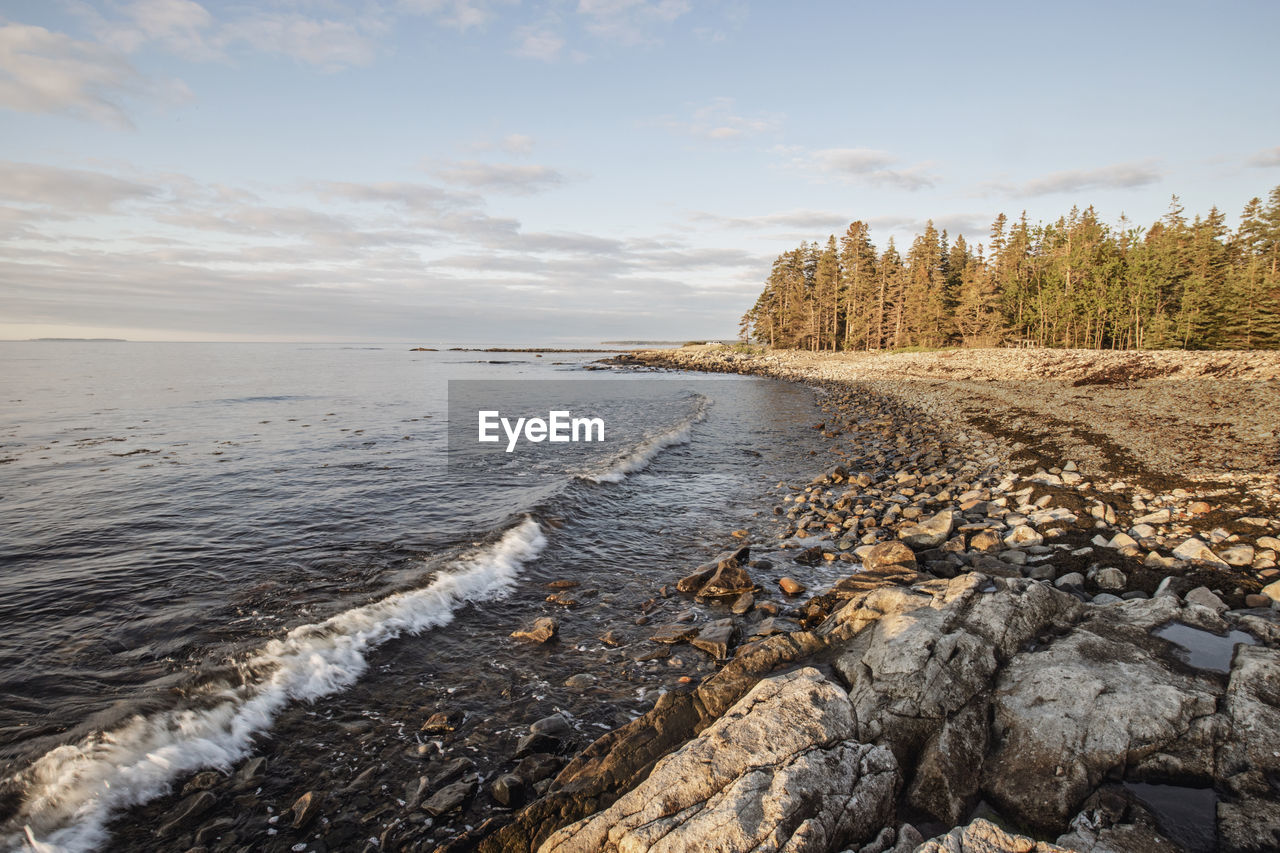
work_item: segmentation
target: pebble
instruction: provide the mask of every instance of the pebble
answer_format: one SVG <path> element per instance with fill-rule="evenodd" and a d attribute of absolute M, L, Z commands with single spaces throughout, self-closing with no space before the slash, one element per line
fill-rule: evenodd
<path fill-rule="evenodd" d="M 1220 615 L 1229 609 L 1227 605 L 1216 595 L 1206 587 L 1200 586 L 1188 592 L 1184 597 L 1187 602 L 1207 607 L 1215 611 Z"/>
<path fill-rule="evenodd" d="M 796 596 L 805 592 L 807 588 L 802 584 L 789 576 L 785 576 L 778 581 L 779 586 L 784 593 L 789 596 Z"/>
<path fill-rule="evenodd" d="M 1101 589 L 1114 591 L 1124 589 L 1128 581 L 1127 576 L 1119 569 L 1112 567 L 1107 567 L 1099 570 L 1095 578 L 1095 582 Z"/>
<path fill-rule="evenodd" d="M 557 635 L 559 628 L 559 623 L 556 619 L 549 617 L 541 617 L 536 620 L 531 627 L 512 632 L 511 637 L 527 640 L 541 644 L 549 641 Z"/>

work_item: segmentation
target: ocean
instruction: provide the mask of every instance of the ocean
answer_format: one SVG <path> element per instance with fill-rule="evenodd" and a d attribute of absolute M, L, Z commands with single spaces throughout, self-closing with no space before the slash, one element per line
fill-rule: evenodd
<path fill-rule="evenodd" d="M 220 805 L 234 819 L 260 809 L 263 826 L 237 830 L 256 849 L 300 849 L 266 821 L 304 791 L 351 783 L 400 798 L 428 755 L 467 754 L 481 779 L 498 772 L 530 722 L 558 710 L 572 721 L 577 746 L 643 712 L 676 678 L 702 677 L 716 666 L 698 652 L 645 661 L 650 617 L 706 618 L 702 607 L 659 590 L 733 543 L 729 532 L 743 527 L 768 546 L 778 485 L 812 478 L 823 448 L 814 393 L 780 381 L 597 369 L 598 354 L 413 352 L 406 345 L 227 344 L 32 342 L 0 345 L 0 848 L 165 850 L 145 804 L 177 793 L 197 770 L 229 771 L 248 756 L 264 755 L 271 770 L 253 801 Z M 544 464 L 516 453 L 462 464 L 449 452 L 449 390 L 498 380 L 541 397 L 563 397 L 566 382 L 637 381 L 635 399 L 611 391 L 610 446 L 539 447 Z M 539 647 L 509 636 L 543 614 L 561 620 L 560 641 Z M 465 720 L 448 745 L 417 733 L 424 718 L 443 709 Z M 482 798 L 440 837 L 484 815 Z M 554 589 L 568 590 L 569 605 L 546 600 Z"/>

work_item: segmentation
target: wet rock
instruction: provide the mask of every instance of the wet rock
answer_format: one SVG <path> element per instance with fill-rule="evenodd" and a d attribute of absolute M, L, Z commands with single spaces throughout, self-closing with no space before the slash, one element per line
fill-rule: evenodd
<path fill-rule="evenodd" d="M 731 612 L 736 615 L 744 615 L 750 611 L 754 606 L 755 602 L 754 594 L 751 592 L 745 592 L 734 601 L 731 607 Z"/>
<path fill-rule="evenodd" d="M 862 562 L 865 570 L 872 571 L 890 567 L 901 567 L 913 570 L 916 568 L 916 557 L 914 551 L 902 542 L 892 541 L 873 545 L 862 557 Z"/>
<path fill-rule="evenodd" d="M 737 633 L 737 628 L 732 619 L 721 619 L 708 624 L 694 637 L 689 640 L 690 644 L 708 654 L 714 659 L 722 660 L 727 658 L 729 649 Z"/>
<path fill-rule="evenodd" d="M 323 804 L 324 793 L 315 791 L 308 791 L 294 802 L 290 810 L 293 814 L 292 825 L 294 829 L 300 829 L 309 825 L 318 815 Z"/>
<path fill-rule="evenodd" d="M 595 686 L 598 681 L 598 677 L 590 673 L 578 673 L 567 677 L 563 683 L 568 689 L 583 691 Z"/>
<path fill-rule="evenodd" d="M 556 637 L 559 629 L 559 621 L 550 617 L 542 617 L 535 620 L 531 627 L 512 632 L 511 636 L 516 638 L 530 641 L 541 644 L 547 642 Z"/>
<path fill-rule="evenodd" d="M 552 735 L 543 733 L 532 733 L 521 737 L 518 743 L 513 757 L 520 758 L 537 753 L 553 753 L 559 750 L 560 744 L 560 739 Z"/>
<path fill-rule="evenodd" d="M 560 606 L 567 607 L 573 607 L 579 605 L 579 599 L 572 594 L 565 592 L 558 592 L 548 595 L 544 601 Z"/>
<path fill-rule="evenodd" d="M 490 792 L 494 800 L 504 806 L 515 808 L 521 806 L 525 800 L 527 791 L 525 780 L 517 774 L 509 773 L 498 776 L 490 786 Z"/>
<path fill-rule="evenodd" d="M 904 526 L 898 530 L 898 538 L 913 549 L 920 550 L 938 547 L 947 541 L 954 527 L 954 514 L 952 510 L 947 509 L 940 511 L 929 518 L 916 524 Z"/>
<path fill-rule="evenodd" d="M 714 560 L 699 567 L 692 573 L 681 579 L 677 584 L 677 591 L 685 593 L 697 593 L 711 581 L 718 571 L 726 567 L 737 568 L 749 562 L 750 548 L 745 545 L 737 549 L 723 553 Z"/>
<path fill-rule="evenodd" d="M 800 595 L 805 592 L 807 588 L 805 586 L 789 576 L 785 576 L 778 581 L 780 589 L 787 595 L 792 596 Z"/>
<path fill-rule="evenodd" d="M 456 730 L 463 720 L 464 714 L 460 711 L 441 711 L 432 714 L 422 725 L 420 731 L 427 734 L 441 734 L 450 733 Z"/>
<path fill-rule="evenodd" d="M 787 633 L 802 630 L 802 626 L 796 621 L 782 617 L 767 617 L 757 624 L 751 633 L 753 637 L 766 637 L 781 633 Z"/>
<path fill-rule="evenodd" d="M 698 628 L 690 623 L 673 623 L 668 625 L 660 627 L 650 638 L 654 642 L 671 645 L 686 642 L 698 633 Z"/>
<path fill-rule="evenodd" d="M 444 764 L 429 777 L 429 787 L 437 788 L 456 779 L 466 773 L 475 769 L 475 762 L 465 757 L 460 757 Z M 522 756 L 517 754 L 517 758 Z"/>
<path fill-rule="evenodd" d="M 476 793 L 477 785 L 475 781 L 460 781 L 449 784 L 432 795 L 422 806 L 422 810 L 435 817 L 446 814 L 462 807 Z"/>
<path fill-rule="evenodd" d="M 556 713 L 540 719 L 529 725 L 530 734 L 545 734 L 560 737 L 570 734 L 573 730 L 569 719 L 562 713 Z"/>
<path fill-rule="evenodd" d="M 599 638 L 602 643 L 608 646 L 615 647 L 622 645 L 626 640 L 621 633 L 616 630 L 611 629 Z"/>
<path fill-rule="evenodd" d="M 565 763 L 558 756 L 548 753 L 534 753 L 524 757 L 516 767 L 513 772 L 527 783 L 532 785 L 555 775 Z"/>
<path fill-rule="evenodd" d="M 553 834 L 541 848 L 546 853 L 645 850 L 660 841 L 664 850 L 712 849 L 746 851 L 770 846 L 775 849 L 825 850 L 840 842 L 857 844 L 875 837 L 891 815 L 899 776 L 891 752 L 851 740 L 853 724 L 847 696 L 810 667 L 790 674 L 763 680 L 724 715 L 693 740 L 657 764 L 646 780 L 607 808 Z"/>
<path fill-rule="evenodd" d="M 181 792 L 182 797 L 198 791 L 210 790 L 224 778 L 222 774 L 217 771 L 209 770 L 211 771 L 203 771 L 194 775 L 184 786 Z"/>
<path fill-rule="evenodd" d="M 754 584 L 746 570 L 736 563 L 732 562 L 721 566 L 717 569 L 703 586 L 698 589 L 696 595 L 700 597 L 709 597 L 736 596 L 754 588 Z"/>
<path fill-rule="evenodd" d="M 216 804 L 217 798 L 212 792 L 205 790 L 193 794 L 184 799 L 163 818 L 158 833 L 160 837 L 167 838 L 189 829 Z"/>
<path fill-rule="evenodd" d="M 798 564 L 811 567 L 819 565 L 824 561 L 824 554 L 823 549 L 819 546 L 814 546 L 803 551 L 793 559 Z"/>
<path fill-rule="evenodd" d="M 245 761 L 236 772 L 234 779 L 234 789 L 240 791 L 247 790 L 258 786 L 265 776 L 267 765 L 267 759 L 262 756 L 255 756 Z"/>

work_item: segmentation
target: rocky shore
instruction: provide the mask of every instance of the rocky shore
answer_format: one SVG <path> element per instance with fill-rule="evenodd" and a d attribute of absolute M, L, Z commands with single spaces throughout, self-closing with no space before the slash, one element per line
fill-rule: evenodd
<path fill-rule="evenodd" d="M 1280 567 L 1280 499 L 1276 479 L 1280 358 L 1267 354 L 998 351 L 847 356 L 692 347 L 621 355 L 616 367 L 748 373 L 804 382 L 817 388 L 825 413 L 817 429 L 837 448 L 809 483 L 778 484 L 778 500 L 755 526 L 725 533 L 725 553 L 658 586 L 629 627 L 625 666 L 652 667 L 680 658 L 700 659 L 644 713 L 587 744 L 569 714 L 545 717 L 532 724 L 504 766 L 483 767 L 449 752 L 457 716 L 427 714 L 420 727 L 443 747 L 405 790 L 368 791 L 360 781 L 276 804 L 271 844 L 290 850 L 675 851 L 689 850 L 904 851 L 1049 851 L 1270 850 L 1280 847 Z M 264 849 L 230 817 L 208 822 L 214 800 L 251 797 L 265 770 L 259 758 L 155 808 L 168 849 Z M 512 627 L 519 642 L 549 648 L 575 612 L 567 607 L 561 616 Z M 572 581 L 548 594 L 573 599 Z"/>

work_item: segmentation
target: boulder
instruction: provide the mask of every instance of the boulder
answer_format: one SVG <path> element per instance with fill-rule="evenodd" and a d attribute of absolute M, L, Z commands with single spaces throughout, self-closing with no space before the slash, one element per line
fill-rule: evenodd
<path fill-rule="evenodd" d="M 892 566 L 900 566 L 912 570 L 916 569 L 916 557 L 914 551 L 902 542 L 891 541 L 874 545 L 861 557 L 864 569 L 870 571 Z"/>
<path fill-rule="evenodd" d="M 929 518 L 918 523 L 901 527 L 898 531 L 898 538 L 913 549 L 921 550 L 938 547 L 948 540 L 954 527 L 954 512 L 948 509 L 940 511 Z"/>
<path fill-rule="evenodd" d="M 824 852 L 870 840 L 889 822 L 899 781 L 898 767 L 890 751 L 851 739 L 854 723 L 847 695 L 811 667 L 763 680 L 696 738 L 657 763 L 646 780 L 605 809 L 555 832 L 540 848 L 541 853 L 586 853 L 640 850 L 656 852 L 703 849 L 746 853 L 757 849 Z"/>
<path fill-rule="evenodd" d="M 950 832 L 926 841 L 915 849 L 914 853 L 1073 853 L 1073 851 L 1056 845 L 1009 833 L 987 820 L 979 818 L 966 825 L 953 828 Z"/>

